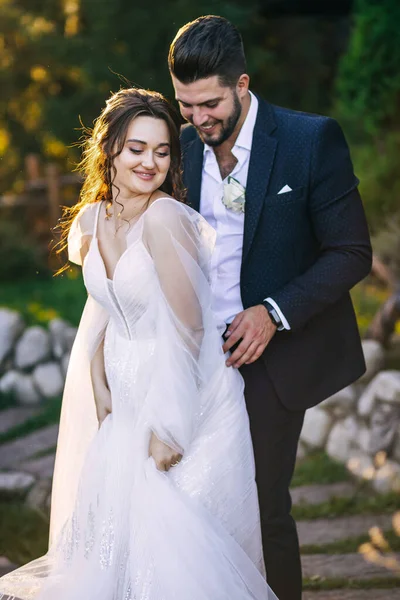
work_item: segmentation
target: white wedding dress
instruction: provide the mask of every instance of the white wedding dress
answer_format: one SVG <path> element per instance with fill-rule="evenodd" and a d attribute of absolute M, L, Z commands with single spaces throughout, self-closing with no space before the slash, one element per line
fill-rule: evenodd
<path fill-rule="evenodd" d="M 87 205 L 74 221 L 69 237 L 69 259 L 80 264 L 80 247 L 86 242 L 91 242 L 82 270 L 89 296 L 72 352 L 64 395 L 52 496 L 50 548 L 46 555 L 0 579 L 0 598 L 30 600 L 277 600 L 265 580 L 253 455 L 241 375 L 235 369 L 226 367 L 219 334 L 212 314 L 207 270 L 215 232 L 198 213 L 172 199 L 162 198 L 154 202 L 127 233 L 127 247 L 116 266 L 112 282 L 107 277 L 96 234 L 100 203 Z M 112 411 L 98 430 L 89 371 L 90 360 L 103 337 L 106 374 L 112 398 Z M 183 453 L 183 460 L 166 473 L 158 471 L 147 451 L 151 430 L 166 443 Z"/>

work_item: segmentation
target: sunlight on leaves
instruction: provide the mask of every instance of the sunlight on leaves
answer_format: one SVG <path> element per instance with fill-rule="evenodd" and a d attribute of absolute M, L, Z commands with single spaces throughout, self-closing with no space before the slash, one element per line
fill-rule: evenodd
<path fill-rule="evenodd" d="M 7 130 L 3 128 L 0 128 L 0 155 L 4 154 L 8 148 L 10 142 L 10 138 L 9 134 Z"/>
<path fill-rule="evenodd" d="M 42 66 L 40 65 L 36 65 L 32 67 L 30 71 L 30 75 L 32 79 L 33 80 L 37 82 L 42 82 L 48 80 L 48 73 L 46 69 Z"/>
<path fill-rule="evenodd" d="M 45 154 L 49 157 L 56 158 L 60 158 L 66 156 L 67 152 L 67 149 L 64 143 L 59 140 L 49 133 L 45 133 L 43 136 L 43 146 Z"/>

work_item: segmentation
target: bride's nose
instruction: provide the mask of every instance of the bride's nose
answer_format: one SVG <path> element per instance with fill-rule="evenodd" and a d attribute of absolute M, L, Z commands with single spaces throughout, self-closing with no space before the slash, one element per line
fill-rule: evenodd
<path fill-rule="evenodd" d="M 147 169 L 153 169 L 155 165 L 154 156 L 152 151 L 148 151 L 143 155 L 142 160 L 142 166 Z"/>

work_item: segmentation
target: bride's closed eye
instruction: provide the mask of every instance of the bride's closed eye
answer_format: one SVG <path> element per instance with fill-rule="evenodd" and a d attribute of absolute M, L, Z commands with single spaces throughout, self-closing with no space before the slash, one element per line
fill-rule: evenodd
<path fill-rule="evenodd" d="M 138 149 L 130 148 L 129 149 L 130 151 L 136 155 L 138 155 L 142 153 L 143 151 Z M 164 157 L 168 157 L 169 155 L 169 153 L 160 152 L 156 152 L 155 154 L 160 157 L 162 158 Z"/>

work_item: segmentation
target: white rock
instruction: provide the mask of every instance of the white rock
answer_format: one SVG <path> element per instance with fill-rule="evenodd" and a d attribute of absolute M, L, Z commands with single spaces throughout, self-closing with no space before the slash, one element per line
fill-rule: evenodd
<path fill-rule="evenodd" d="M 34 384 L 33 380 L 32 375 L 28 375 L 23 373 L 17 373 L 17 375 L 14 386 L 13 390 L 13 394 L 18 403 L 24 405 L 36 405 L 40 403 L 41 397 L 39 393 Z"/>
<path fill-rule="evenodd" d="M 60 363 L 62 372 L 64 376 L 65 377 L 67 373 L 70 357 L 70 353 L 66 353 L 62 358 Z"/>
<path fill-rule="evenodd" d="M 350 385 L 323 401 L 319 406 L 321 408 L 326 409 L 330 411 L 337 417 L 343 417 L 348 415 L 354 408 L 357 401 L 356 391 L 354 385 Z"/>
<path fill-rule="evenodd" d="M 50 334 L 42 327 L 36 325 L 25 330 L 24 334 L 21 337 L 16 346 L 15 353 L 15 364 L 17 368 L 25 369 L 33 366 L 48 359 L 51 353 Z"/>
<path fill-rule="evenodd" d="M 367 387 L 358 402 L 358 412 L 361 417 L 369 417 L 375 407 L 377 401 L 380 401 L 392 403 L 400 403 L 400 371 L 388 370 L 387 371 L 383 371 L 376 376 Z"/>
<path fill-rule="evenodd" d="M 0 311 L 0 365 L 4 359 L 11 351 L 16 340 L 22 332 L 24 328 L 24 322 L 20 314 L 10 309 L 2 308 Z"/>
<path fill-rule="evenodd" d="M 36 386 L 44 398 L 51 398 L 59 396 L 63 390 L 64 380 L 60 367 L 57 363 L 53 362 L 38 365 L 33 372 L 33 379 Z"/>
<path fill-rule="evenodd" d="M 351 451 L 351 455 L 346 463 L 348 468 L 350 472 L 358 478 L 365 480 L 372 481 L 375 475 L 375 469 L 373 461 L 371 457 L 364 453 L 359 451 Z"/>
<path fill-rule="evenodd" d="M 366 371 L 359 380 L 360 382 L 367 383 L 373 379 L 377 373 L 383 369 L 385 360 L 385 355 L 384 350 L 381 344 L 375 340 L 363 340 L 362 343 L 363 351 L 366 364 Z"/>
<path fill-rule="evenodd" d="M 382 467 L 378 468 L 376 472 L 373 481 L 373 486 L 376 491 L 380 493 L 386 493 L 390 491 L 400 492 L 400 465 L 390 460 L 386 460 Z"/>
<path fill-rule="evenodd" d="M 61 358 L 64 352 L 64 330 L 69 326 L 67 322 L 59 318 L 55 318 L 49 322 L 49 330 L 51 338 L 52 348 L 53 353 L 56 358 Z"/>
<path fill-rule="evenodd" d="M 397 432 L 393 447 L 393 457 L 396 461 L 400 463 L 400 424 L 398 424 Z"/>
<path fill-rule="evenodd" d="M 399 408 L 396 404 L 392 404 L 385 402 L 378 402 L 370 418 L 369 426 L 370 432 L 370 454 L 373 455 L 383 450 L 387 455 L 392 448 L 396 436 L 399 419 Z"/>
<path fill-rule="evenodd" d="M 52 320 L 49 324 L 49 329 L 51 337 L 53 353 L 57 358 L 61 358 L 66 353 L 70 352 L 76 335 L 77 329 L 73 327 L 66 321 L 57 318 Z"/>
<path fill-rule="evenodd" d="M 305 443 L 314 448 L 323 448 L 326 442 L 331 426 L 333 418 L 326 412 L 317 406 L 311 408 L 306 411 L 303 427 L 300 438 Z"/>
<path fill-rule="evenodd" d="M 300 440 L 298 445 L 296 459 L 298 461 L 303 459 L 307 456 L 308 452 L 308 450 L 304 443 L 303 444 Z"/>
<path fill-rule="evenodd" d="M 334 425 L 329 435 L 326 447 L 326 451 L 330 457 L 341 462 L 347 462 L 347 461 L 351 455 L 351 450 L 353 449 L 358 436 L 359 426 L 356 420 L 353 416 L 350 416 L 345 419 L 338 422 Z"/>
<path fill-rule="evenodd" d="M 370 453 L 371 445 L 371 432 L 369 428 L 365 426 L 361 426 L 359 430 L 357 441 L 358 446 L 359 446 L 364 453 L 368 454 Z"/>
<path fill-rule="evenodd" d="M 0 393 L 7 394 L 12 394 L 15 388 L 16 383 L 18 376 L 18 372 L 14 370 L 11 370 L 6 372 L 0 381 Z"/>
<path fill-rule="evenodd" d="M 15 472 L 0 472 L 0 493 L 12 495 L 20 495 L 24 494 L 31 488 L 35 481 L 35 477 L 27 473 Z"/>

